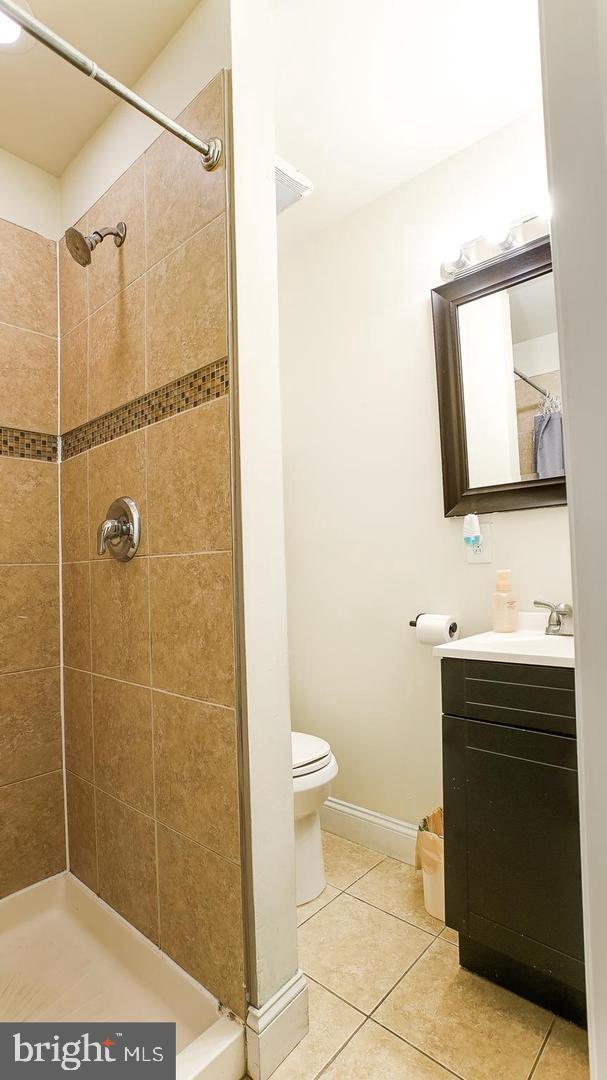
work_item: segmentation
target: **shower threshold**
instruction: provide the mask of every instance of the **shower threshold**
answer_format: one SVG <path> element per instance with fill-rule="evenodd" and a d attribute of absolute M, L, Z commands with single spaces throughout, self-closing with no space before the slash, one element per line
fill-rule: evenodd
<path fill-rule="evenodd" d="M 214 997 L 72 875 L 66 872 L 0 900 L 0 1021 L 83 1021 L 171 1021 L 176 1023 L 177 1053 L 177 1080 L 241 1080 L 245 1072 L 243 1026 L 222 1014 Z"/>

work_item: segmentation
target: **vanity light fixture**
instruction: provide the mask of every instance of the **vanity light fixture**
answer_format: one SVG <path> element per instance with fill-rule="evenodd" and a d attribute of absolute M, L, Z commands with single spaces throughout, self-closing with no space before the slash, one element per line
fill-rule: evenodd
<path fill-rule="evenodd" d="M 478 245 L 483 242 L 481 236 L 462 245 L 456 258 L 450 262 L 444 262 L 441 266 L 441 275 L 444 280 L 450 280 L 459 274 L 463 273 L 478 262 L 482 257 L 482 253 L 479 252 Z"/>
<path fill-rule="evenodd" d="M 486 227 L 483 234 L 484 238 L 492 245 L 504 253 L 511 250 L 515 247 L 517 242 L 513 233 L 513 226 L 505 224 L 502 222 L 495 222 Z"/>
<path fill-rule="evenodd" d="M 444 281 L 450 281 L 472 269 L 488 263 L 548 233 L 550 220 L 549 199 L 539 214 L 528 215 L 509 224 L 492 223 L 481 236 L 462 245 L 459 255 L 454 261 L 441 263 L 441 276 Z"/>

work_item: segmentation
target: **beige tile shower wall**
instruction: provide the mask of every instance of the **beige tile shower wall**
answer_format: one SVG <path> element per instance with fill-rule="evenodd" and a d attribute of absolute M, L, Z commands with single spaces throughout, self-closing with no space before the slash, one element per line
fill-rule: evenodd
<path fill-rule="evenodd" d="M 73 456 L 62 463 L 64 595 L 65 707 L 70 859 L 73 872 L 241 1017 L 245 1013 L 237 742 L 234 675 L 229 399 L 223 396 Z M 120 250 L 106 240 L 85 272 L 61 250 L 62 428 L 68 430 L 228 354 L 225 170 L 205 173 L 195 153 L 164 133 L 85 216 L 88 229 L 125 219 L 128 239 Z M 125 494 L 135 499 L 143 515 L 143 532 L 138 555 L 128 564 L 96 556 L 96 531 L 114 498 Z M 223 79 L 219 76 L 184 112 L 180 120 L 200 135 L 223 130 Z"/>
<path fill-rule="evenodd" d="M 0 540 L 0 898 L 64 869 L 65 855 L 60 701 L 58 532 L 58 468 L 52 461 L 34 459 L 27 434 L 19 440 L 21 451 L 33 457 L 10 456 L 8 442 L 0 447 L 0 499 L 3 507 Z M 0 427 L 55 435 L 57 430 L 57 333 L 56 244 L 32 232 L 0 220 Z"/>

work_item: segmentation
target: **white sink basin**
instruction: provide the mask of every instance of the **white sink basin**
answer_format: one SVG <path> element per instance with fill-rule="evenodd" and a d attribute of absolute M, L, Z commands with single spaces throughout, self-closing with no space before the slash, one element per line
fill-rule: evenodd
<path fill-rule="evenodd" d="M 525 627 L 511 633 L 499 633 L 492 631 L 473 636 L 435 647 L 433 651 L 435 656 L 454 658 L 463 658 L 479 660 L 491 660 L 499 662 L 524 663 L 547 666 L 575 667 L 574 637 L 549 636 L 545 634 L 544 629 Z M 522 613 L 520 622 L 538 622 L 535 613 Z"/>

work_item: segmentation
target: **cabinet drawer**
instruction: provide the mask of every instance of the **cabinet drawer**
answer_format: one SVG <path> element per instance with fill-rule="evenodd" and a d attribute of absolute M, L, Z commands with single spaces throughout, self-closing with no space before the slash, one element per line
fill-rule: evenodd
<path fill-rule="evenodd" d="M 457 659 L 443 659 L 441 665 L 442 681 L 443 713 L 485 722 L 571 736 L 576 734 L 574 669 Z"/>

